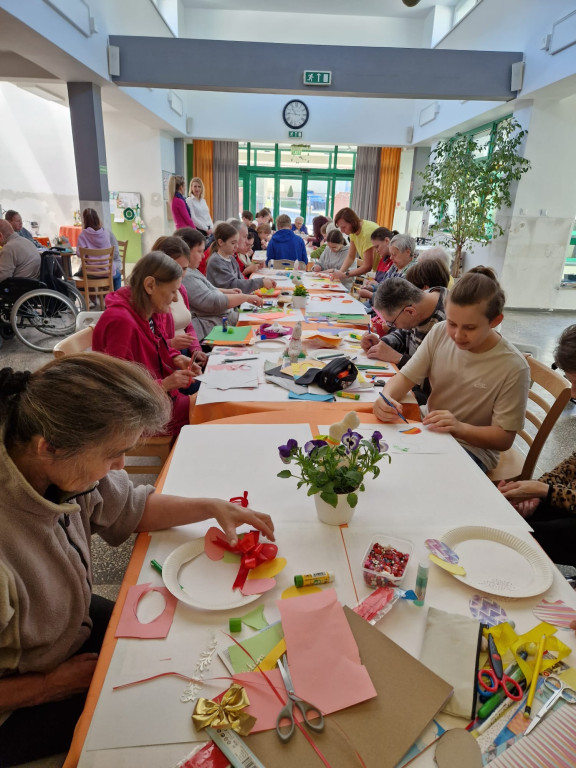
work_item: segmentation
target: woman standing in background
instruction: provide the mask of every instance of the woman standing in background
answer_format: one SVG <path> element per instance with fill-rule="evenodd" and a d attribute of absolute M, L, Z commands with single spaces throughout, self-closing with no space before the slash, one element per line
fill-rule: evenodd
<path fill-rule="evenodd" d="M 190 213 L 192 219 L 197 229 L 206 237 L 212 233 L 213 223 L 208 206 L 205 199 L 205 190 L 203 182 L 200 178 L 196 177 L 191 180 L 189 187 L 189 196 L 186 200 Z"/>
<path fill-rule="evenodd" d="M 190 210 L 183 193 L 185 188 L 185 180 L 183 176 L 178 175 L 170 177 L 169 188 L 169 197 L 171 205 L 171 209 L 176 229 L 184 227 L 190 227 L 195 228 L 195 224 L 192 220 Z"/>

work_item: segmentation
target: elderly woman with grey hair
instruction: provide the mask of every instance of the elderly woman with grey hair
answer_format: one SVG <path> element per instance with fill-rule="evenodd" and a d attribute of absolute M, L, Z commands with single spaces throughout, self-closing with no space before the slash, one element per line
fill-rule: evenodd
<path fill-rule="evenodd" d="M 416 245 L 416 240 L 408 234 L 398 234 L 392 238 L 389 245 L 390 258 L 394 265 L 388 271 L 387 277 L 392 278 L 403 278 L 411 265 L 415 263 L 416 259 L 415 255 Z"/>
<path fill-rule="evenodd" d="M 445 248 L 438 246 L 426 249 L 418 253 L 418 262 L 422 262 L 426 260 L 439 260 L 444 263 L 449 273 L 451 269 L 451 256 Z M 453 276 L 450 276 L 448 287 L 450 290 L 453 286 L 454 282 Z"/>

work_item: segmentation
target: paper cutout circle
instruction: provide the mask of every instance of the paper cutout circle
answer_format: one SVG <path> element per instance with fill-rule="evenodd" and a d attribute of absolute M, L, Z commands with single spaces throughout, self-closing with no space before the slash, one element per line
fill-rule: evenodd
<path fill-rule="evenodd" d="M 287 561 L 285 558 L 280 557 L 270 561 L 262 563 L 255 568 L 249 571 L 248 580 L 255 580 L 273 577 L 279 573 L 285 568 Z"/>
<path fill-rule="evenodd" d="M 215 544 L 218 541 L 226 541 L 226 537 L 221 530 L 215 527 L 211 527 L 204 536 L 204 549 L 206 554 L 210 559 L 215 561 L 223 559 L 225 550 Z"/>
<path fill-rule="evenodd" d="M 507 612 L 495 601 L 479 595 L 474 595 L 469 602 L 470 612 L 473 618 L 477 619 L 483 624 L 493 627 L 507 621 Z"/>
<path fill-rule="evenodd" d="M 124 209 L 124 219 L 127 221 L 131 221 L 135 219 L 135 212 L 131 207 L 130 209 L 129 207 Z"/>
<path fill-rule="evenodd" d="M 259 579 L 247 580 L 244 585 L 240 590 L 244 596 L 258 595 L 268 591 L 276 586 L 276 580 L 272 578 L 263 578 Z"/>
<path fill-rule="evenodd" d="M 459 563 L 459 555 L 445 543 L 437 539 L 430 538 L 425 540 L 425 545 L 431 553 L 448 563 Z"/>
<path fill-rule="evenodd" d="M 323 591 L 318 586 L 312 585 L 300 588 L 292 586 L 284 590 L 281 595 L 281 599 L 287 599 L 297 597 Z"/>
<path fill-rule="evenodd" d="M 570 628 L 570 623 L 576 620 L 576 611 L 561 600 L 553 601 L 548 601 L 544 598 L 533 610 L 535 617 L 542 621 L 546 622 L 555 626 L 565 628 Z"/>

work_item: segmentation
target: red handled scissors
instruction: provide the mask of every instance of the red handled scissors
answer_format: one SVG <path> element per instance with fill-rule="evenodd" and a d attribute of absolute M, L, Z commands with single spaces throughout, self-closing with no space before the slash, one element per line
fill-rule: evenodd
<path fill-rule="evenodd" d="M 505 674 L 501 658 L 492 635 L 488 635 L 489 658 L 492 669 L 481 669 L 478 673 L 478 680 L 481 687 L 490 692 L 495 693 L 501 685 L 506 696 L 515 701 L 521 700 L 524 694 L 523 690 L 517 681 Z"/>

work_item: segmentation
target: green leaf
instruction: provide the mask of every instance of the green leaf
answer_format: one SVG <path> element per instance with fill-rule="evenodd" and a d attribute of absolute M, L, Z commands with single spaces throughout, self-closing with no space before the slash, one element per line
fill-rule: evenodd
<path fill-rule="evenodd" d="M 292 472 L 291 474 L 290 470 L 283 470 L 277 474 L 277 477 L 285 479 L 286 478 L 288 478 L 292 476 Z"/>
<path fill-rule="evenodd" d="M 332 493 L 324 491 L 319 495 L 325 502 L 336 509 L 338 501 L 338 497 L 336 493 Z"/>
<path fill-rule="evenodd" d="M 356 493 L 349 493 L 347 497 L 348 504 L 349 504 L 351 508 L 355 508 L 358 502 L 358 497 Z"/>

